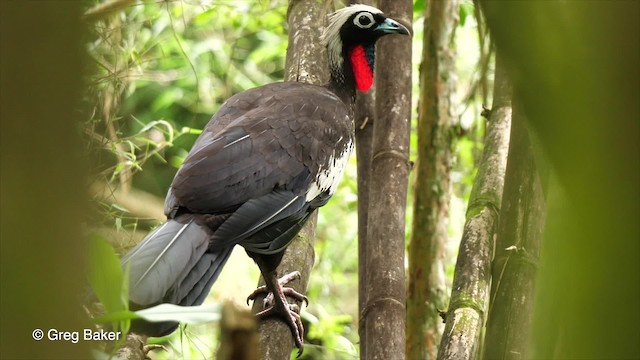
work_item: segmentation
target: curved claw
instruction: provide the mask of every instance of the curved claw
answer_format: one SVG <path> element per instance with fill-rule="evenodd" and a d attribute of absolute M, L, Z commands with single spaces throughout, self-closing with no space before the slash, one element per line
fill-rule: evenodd
<path fill-rule="evenodd" d="M 257 288 L 248 296 L 246 302 L 248 306 L 250 301 L 254 301 L 257 297 L 258 295 L 266 293 L 270 293 L 269 292 L 266 286 L 264 285 Z"/>
<path fill-rule="evenodd" d="M 267 286 L 261 286 L 248 296 L 247 302 L 254 299 L 260 294 L 268 293 L 263 303 L 264 309 L 255 315 L 261 318 L 276 315 L 280 316 L 290 328 L 296 347 L 299 349 L 298 356 L 302 355 L 303 349 L 304 329 L 301 318 L 299 314 L 300 308 L 297 304 L 290 304 L 287 299 L 288 296 L 298 301 L 303 302 L 308 306 L 309 302 L 308 298 L 304 295 L 291 288 L 283 286 L 291 281 L 300 277 L 302 275 L 297 271 L 287 274 L 279 279 L 276 278 L 275 272 L 263 273 Z"/>
<path fill-rule="evenodd" d="M 283 314 L 278 311 L 277 307 L 272 306 L 264 310 L 257 313 L 256 316 L 259 318 L 266 318 L 272 316 L 281 315 L 282 317 L 290 328 L 294 339 L 295 344 L 298 349 L 297 358 L 303 353 L 304 344 L 303 346 L 304 332 L 304 328 L 302 323 L 301 316 L 297 313 L 300 311 L 299 307 L 295 304 L 288 304 L 288 314 Z"/>
<path fill-rule="evenodd" d="M 284 294 L 289 297 L 291 297 L 298 301 L 303 302 L 304 302 L 306 307 L 308 307 L 309 303 L 309 301 L 308 297 L 303 294 L 296 291 L 295 289 L 286 287 L 282 289 Z"/>
<path fill-rule="evenodd" d="M 284 287 L 284 286 L 292 281 L 301 277 L 300 271 L 294 271 L 287 274 L 278 279 L 278 283 L 282 288 L 284 295 L 292 298 L 300 302 L 304 302 L 307 307 L 309 306 L 309 298 L 292 288 Z M 270 307 L 273 302 L 273 295 L 265 284 L 257 288 L 248 296 L 246 301 L 247 305 L 251 305 L 248 303 L 255 300 L 259 295 L 266 294 L 264 301 L 264 308 Z"/>

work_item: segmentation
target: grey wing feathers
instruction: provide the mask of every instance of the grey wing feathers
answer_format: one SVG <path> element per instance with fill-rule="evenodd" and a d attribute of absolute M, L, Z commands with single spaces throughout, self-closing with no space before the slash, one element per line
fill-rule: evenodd
<path fill-rule="evenodd" d="M 306 211 L 302 213 L 295 215 L 276 222 L 262 229 L 259 234 L 249 237 L 242 241 L 242 246 L 250 252 L 259 254 L 268 255 L 275 254 L 284 250 L 294 236 L 299 232 L 310 216 L 312 212 Z"/>
<path fill-rule="evenodd" d="M 121 260 L 123 267 L 130 263 L 130 300 L 140 306 L 149 306 L 164 302 L 181 303 L 182 299 L 193 292 L 193 286 L 210 272 L 217 275 L 227 259 L 230 249 L 221 249 L 217 252 L 212 254 L 215 258 L 209 259 L 203 256 L 208 247 L 210 234 L 190 216 L 183 216 L 175 220 L 168 221 L 150 234 Z M 210 286 L 215 278 L 209 280 L 203 286 Z M 208 268 L 200 263 L 208 261 Z"/>
<path fill-rule="evenodd" d="M 212 239 L 212 243 L 215 246 L 227 247 L 239 243 L 248 250 L 251 250 L 249 244 L 243 240 L 251 236 L 277 222 L 296 214 L 303 213 L 305 208 L 305 197 L 297 196 L 290 191 L 276 190 L 264 196 L 254 199 L 249 200 L 237 209 L 214 233 Z M 268 245 L 272 240 L 260 236 L 260 243 Z"/>
<path fill-rule="evenodd" d="M 209 292 L 213 284 L 219 275 L 232 251 L 232 246 L 213 253 L 206 253 L 199 259 L 191 270 L 183 280 L 179 282 L 172 292 L 168 293 L 163 301 L 171 303 L 176 303 L 183 306 L 202 304 Z"/>

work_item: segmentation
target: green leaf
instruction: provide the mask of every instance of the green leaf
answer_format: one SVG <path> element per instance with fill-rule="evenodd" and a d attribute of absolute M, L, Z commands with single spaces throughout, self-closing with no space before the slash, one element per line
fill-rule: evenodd
<path fill-rule="evenodd" d="M 130 263 L 127 263 L 123 273 L 122 284 L 120 292 L 121 300 L 125 307 L 125 310 L 128 311 L 129 298 L 129 294 L 130 286 L 129 288 L 130 272 Z M 122 330 L 125 334 L 129 332 L 131 323 L 130 318 L 120 321 L 120 325 Z M 118 327 L 114 326 L 117 331 Z"/>
<path fill-rule="evenodd" d="M 114 209 L 119 211 L 123 213 L 130 213 L 130 211 L 124 207 L 120 205 L 116 204 L 111 204 L 111 207 Z"/>
<path fill-rule="evenodd" d="M 95 294 L 104 307 L 106 312 L 106 317 L 128 311 L 128 272 L 126 272 L 126 280 L 121 268 L 120 261 L 113 248 L 106 240 L 97 234 L 93 234 L 89 240 L 89 270 L 88 272 L 89 282 Z M 128 319 L 121 323 L 116 321 L 111 322 L 116 330 L 122 326 L 123 331 L 127 332 L 131 323 Z"/>
<path fill-rule="evenodd" d="M 120 295 L 123 281 L 123 276 L 119 259 L 111 245 L 103 238 L 97 234 L 93 234 L 90 239 L 89 254 L 90 263 L 89 276 L 89 282 L 97 297 L 101 301 L 108 313 L 127 310 L 127 305 L 122 300 Z"/>
<path fill-rule="evenodd" d="M 169 164 L 175 168 L 179 168 L 183 163 L 186 157 L 186 155 L 184 156 L 183 157 L 182 154 L 180 156 L 176 155 L 177 156 L 171 156 L 169 159 Z"/>
<path fill-rule="evenodd" d="M 158 128 L 161 132 L 163 127 L 167 130 L 163 131 L 168 137 L 168 142 L 172 142 L 174 138 L 174 129 L 172 125 L 168 121 L 164 120 L 156 120 L 150 122 L 143 126 L 143 128 L 137 133 L 141 134 L 148 131 L 153 128 Z M 135 119 L 138 121 L 140 120 Z"/>
<path fill-rule="evenodd" d="M 99 324 L 112 323 L 141 318 L 140 316 L 134 312 L 126 310 L 128 311 L 122 311 L 110 313 L 93 319 L 92 321 Z"/>
<path fill-rule="evenodd" d="M 197 324 L 205 322 L 217 321 L 220 317 L 220 305 L 214 304 L 209 304 L 197 306 L 181 306 L 170 304 L 161 304 L 154 307 L 137 311 L 135 313 L 140 317 L 148 321 L 154 322 L 171 321 L 176 321 L 189 324 Z"/>

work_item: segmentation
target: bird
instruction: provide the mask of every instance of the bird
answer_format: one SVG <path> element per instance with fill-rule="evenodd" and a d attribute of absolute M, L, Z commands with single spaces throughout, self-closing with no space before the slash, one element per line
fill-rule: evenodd
<path fill-rule="evenodd" d="M 131 309 L 138 310 L 165 303 L 187 306 L 194 306 L 202 304 L 236 244 L 242 246 L 259 267 L 266 285 L 249 296 L 251 300 L 260 292 L 268 292 L 270 300 L 257 315 L 262 317 L 278 315 L 288 324 L 299 352 L 303 349 L 304 330 L 296 306 L 288 303 L 286 295 L 302 302 L 305 296 L 283 285 L 300 274 L 295 272 L 278 279 L 276 270 L 287 247 L 314 211 L 327 203 L 336 189 L 354 146 L 354 129 L 353 114 L 356 91 L 367 91 L 374 82 L 375 46 L 377 39 L 390 34 L 410 35 L 410 31 L 403 25 L 372 6 L 356 4 L 338 10 L 329 15 L 328 24 L 320 39 L 326 48 L 331 79 L 323 86 L 294 82 L 280 82 L 265 85 L 241 92 L 227 99 L 205 127 L 175 175 L 166 195 L 164 210 L 167 220 L 148 235 L 121 259 L 121 266 L 129 269 L 129 301 Z M 134 320 L 130 331 L 151 336 L 166 336 L 177 328 L 178 322 L 164 322 L 156 323 Z"/>

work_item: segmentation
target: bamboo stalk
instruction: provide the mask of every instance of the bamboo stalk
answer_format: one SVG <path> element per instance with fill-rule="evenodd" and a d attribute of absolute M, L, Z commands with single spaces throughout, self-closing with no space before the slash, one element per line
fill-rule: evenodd
<path fill-rule="evenodd" d="M 501 206 L 511 122 L 511 87 L 506 75 L 503 62 L 498 58 L 496 62 L 496 73 L 494 87 L 494 100 L 487 128 L 484 152 L 473 187 L 467 212 L 467 218 L 464 228 L 454 275 L 451 298 L 446 317 L 446 324 L 438 354 L 438 359 L 474 359 L 480 346 L 480 339 L 488 301 L 494 238 Z"/>
<path fill-rule="evenodd" d="M 526 119 L 516 104 L 514 110 L 504 190 L 492 272 L 491 300 L 487 317 L 486 336 L 483 359 L 505 359 L 518 360 L 527 357 L 533 314 L 535 279 L 545 218 L 545 200 L 532 144 Z"/>

